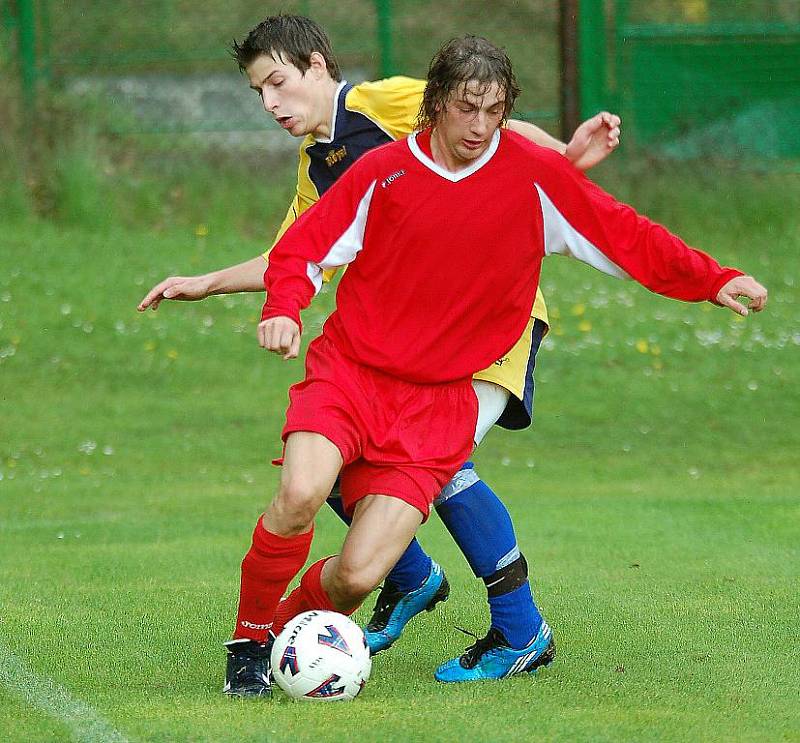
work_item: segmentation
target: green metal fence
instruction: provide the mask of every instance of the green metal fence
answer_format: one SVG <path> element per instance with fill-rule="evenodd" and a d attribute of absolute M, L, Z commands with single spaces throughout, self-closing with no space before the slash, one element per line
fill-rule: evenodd
<path fill-rule="evenodd" d="M 518 106 L 526 117 L 553 128 L 559 117 L 559 67 L 558 0 L 521 0 L 487 3 L 482 0 L 339 0 L 335 3 L 288 0 L 266 8 L 249 0 L 122 0 L 112 4 L 97 0 L 0 0 L 3 36 L 15 40 L 22 85 L 30 109 L 36 105 L 36 90 L 48 85 L 91 93 L 101 100 L 107 127 L 117 131 L 235 131 L 266 128 L 270 124 L 240 81 L 225 48 L 270 12 L 295 12 L 311 15 L 327 29 L 350 79 L 376 78 L 399 72 L 424 77 L 430 57 L 445 39 L 465 32 L 481 34 L 507 47 L 524 91 Z M 619 111 L 624 119 L 626 141 L 678 155 L 714 154 L 797 157 L 800 147 L 800 0 L 579 0 L 579 69 L 581 106 L 584 117 L 604 108 Z"/>
<path fill-rule="evenodd" d="M 513 62 L 522 92 L 518 105 L 518 115 L 548 126 L 555 124 L 559 118 L 559 71 L 558 0 L 516 0 L 512 2 L 500 2 L 439 0 L 435 2 L 424 0 L 395 0 L 391 5 L 390 25 L 395 69 L 419 77 L 425 77 L 430 60 L 442 43 L 450 38 L 467 33 L 479 34 L 506 48 Z"/>
<path fill-rule="evenodd" d="M 517 66 L 524 93 L 520 103 L 525 115 L 554 126 L 558 118 L 557 0 L 535 0 L 487 6 L 486 2 L 446 0 L 434 3 L 415 0 L 341 0 L 335 3 L 284 0 L 278 5 L 265 7 L 248 0 L 121 0 L 112 4 L 97 0 L 1 0 L 10 25 L 16 31 L 22 85 L 29 107 L 36 106 L 36 90 L 50 84 L 84 92 L 91 90 L 102 98 L 111 127 L 116 131 L 187 131 L 260 129 L 270 125 L 254 99 L 226 101 L 221 88 L 247 90 L 238 83 L 220 81 L 218 88 L 191 94 L 215 102 L 202 117 L 184 115 L 178 100 L 174 116 L 169 116 L 167 101 L 158 102 L 146 83 L 160 76 L 177 88 L 183 79 L 194 86 L 201 77 L 238 74 L 226 50 L 233 38 L 240 38 L 268 13 L 293 12 L 312 16 L 328 30 L 343 68 L 351 79 L 377 78 L 397 73 L 424 76 L 431 56 L 448 37 L 468 32 L 482 34 L 506 46 Z"/>
<path fill-rule="evenodd" d="M 624 118 L 627 140 L 679 155 L 720 154 L 735 156 L 741 153 L 769 157 L 800 155 L 800 24 L 800 0 L 660 0 L 582 0 L 581 35 L 582 106 L 585 116 L 606 106 L 618 110 Z"/>
<path fill-rule="evenodd" d="M 418 0 L 341 0 L 335 3 L 284 0 L 278 5 L 265 7 L 250 0 L 121 0 L 112 5 L 93 0 L 1 0 L 8 27 L 16 34 L 22 86 L 29 108 L 36 105 L 36 90 L 47 84 L 101 97 L 108 127 L 119 132 L 237 131 L 271 126 L 255 100 L 235 78 L 237 71 L 226 51 L 232 39 L 239 39 L 267 14 L 279 12 L 301 13 L 313 17 L 327 29 L 342 65 L 351 80 L 383 77 L 398 73 L 424 77 L 430 57 L 447 38 L 464 33 L 479 33 L 506 46 L 516 64 L 524 93 L 519 103 L 524 115 L 555 129 L 558 119 L 558 0 L 526 0 L 488 5 L 476 0 L 441 0 L 435 4 Z M 148 85 L 160 77 L 177 89 L 184 87 L 207 104 L 199 115 L 185 113 L 190 104 L 168 91 L 162 97 Z M 201 91 L 200 81 L 217 75 L 228 77 Z M 229 101 L 225 91 L 244 91 Z"/>

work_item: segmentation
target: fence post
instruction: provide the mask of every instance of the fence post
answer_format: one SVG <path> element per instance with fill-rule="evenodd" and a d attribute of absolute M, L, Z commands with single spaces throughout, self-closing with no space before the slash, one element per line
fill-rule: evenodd
<path fill-rule="evenodd" d="M 381 77 L 388 77 L 395 74 L 392 43 L 392 9 L 391 0 L 376 0 L 376 4 L 378 27 L 378 39 L 380 50 L 380 71 Z"/>
<path fill-rule="evenodd" d="M 579 11 L 579 0 L 560 0 L 559 9 L 560 58 L 561 64 L 560 90 L 561 108 L 561 136 L 564 143 L 569 141 L 580 120 L 580 93 L 578 83 L 578 58 L 577 18 Z"/>
<path fill-rule="evenodd" d="M 36 55 L 36 37 L 35 16 L 33 0 L 18 0 L 18 18 L 19 60 L 23 97 L 27 111 L 31 113 L 36 101 L 37 62 Z"/>
<path fill-rule="evenodd" d="M 40 11 L 38 21 L 40 21 L 40 35 L 41 41 L 39 53 L 38 68 L 37 73 L 40 79 L 46 84 L 50 83 L 52 79 L 51 52 L 51 27 L 50 23 L 51 15 L 50 8 L 51 4 L 51 0 L 40 0 Z"/>
<path fill-rule="evenodd" d="M 580 0 L 578 23 L 579 94 L 582 118 L 588 118 L 607 106 L 606 95 L 606 30 L 604 0 Z"/>

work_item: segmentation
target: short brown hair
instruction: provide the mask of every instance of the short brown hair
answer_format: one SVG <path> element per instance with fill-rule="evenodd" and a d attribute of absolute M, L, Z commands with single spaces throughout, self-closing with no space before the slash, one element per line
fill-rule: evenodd
<path fill-rule="evenodd" d="M 310 68 L 310 57 L 313 52 L 319 52 L 325 60 L 328 72 L 335 81 L 341 81 L 341 73 L 338 62 L 333 53 L 329 37 L 319 24 L 303 16 L 283 14 L 267 18 L 250 31 L 244 41 L 240 43 L 234 40 L 229 48 L 242 73 L 258 56 L 265 55 L 286 60 L 299 69 L 303 74 Z"/>

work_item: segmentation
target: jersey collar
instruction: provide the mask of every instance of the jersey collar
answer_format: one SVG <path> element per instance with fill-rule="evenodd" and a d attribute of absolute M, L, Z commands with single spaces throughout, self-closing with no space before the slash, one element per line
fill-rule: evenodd
<path fill-rule="evenodd" d="M 330 143 L 335 139 L 336 133 L 335 131 L 340 100 L 339 100 L 343 90 L 348 84 L 346 80 L 342 80 L 336 90 L 333 100 L 333 105 L 331 119 L 331 123 L 330 138 L 314 138 L 316 142 L 325 143 Z"/>
<path fill-rule="evenodd" d="M 407 139 L 408 145 L 412 153 L 423 165 L 442 177 L 453 182 L 457 182 L 468 177 L 477 171 L 487 163 L 494 155 L 499 145 L 500 139 L 500 130 L 498 129 L 494 134 L 490 143 L 487 149 L 473 164 L 466 168 L 456 172 L 452 172 L 440 166 L 426 154 L 422 150 L 416 140 L 418 132 L 414 132 L 409 135 Z"/>

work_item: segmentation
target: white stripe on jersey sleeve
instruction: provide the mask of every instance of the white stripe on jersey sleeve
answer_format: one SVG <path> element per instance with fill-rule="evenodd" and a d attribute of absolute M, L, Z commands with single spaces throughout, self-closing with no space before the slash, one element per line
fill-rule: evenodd
<path fill-rule="evenodd" d="M 535 184 L 537 190 L 539 194 L 543 217 L 544 227 L 545 256 L 557 254 L 569 256 L 582 261 L 602 272 L 620 279 L 630 279 L 630 275 L 614 263 L 601 251 L 572 226 L 539 185 Z"/>
<path fill-rule="evenodd" d="M 308 262 L 307 267 L 307 275 L 314 287 L 316 295 L 321 289 L 323 282 L 323 270 L 340 267 L 348 264 L 353 261 L 358 253 L 363 247 L 363 242 L 367 218 L 372 197 L 377 182 L 375 179 L 359 202 L 354 220 L 339 238 L 334 242 L 329 251 L 319 262 Z"/>

